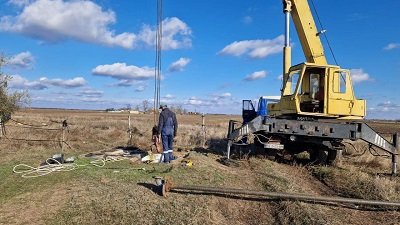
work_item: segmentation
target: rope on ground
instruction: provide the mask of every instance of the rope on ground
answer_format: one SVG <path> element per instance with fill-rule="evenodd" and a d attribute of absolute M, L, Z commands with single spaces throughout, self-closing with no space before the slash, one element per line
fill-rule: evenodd
<path fill-rule="evenodd" d="M 106 162 L 119 161 L 124 160 L 124 158 L 112 157 L 108 156 L 104 159 L 94 160 L 87 164 L 67 163 L 64 164 L 57 160 L 53 158 L 48 158 L 45 162 L 45 164 L 37 167 L 33 167 L 25 164 L 19 164 L 13 167 L 13 172 L 18 174 L 22 174 L 21 177 L 26 178 L 31 178 L 44 176 L 54 172 L 62 172 L 71 171 L 76 169 L 82 167 L 92 166 L 101 168 L 105 166 Z"/>

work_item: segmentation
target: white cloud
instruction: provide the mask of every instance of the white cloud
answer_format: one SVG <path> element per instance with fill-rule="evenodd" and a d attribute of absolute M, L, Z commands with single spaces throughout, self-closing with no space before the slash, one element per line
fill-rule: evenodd
<path fill-rule="evenodd" d="M 241 104 L 241 100 L 238 100 L 232 97 L 232 94 L 228 92 L 225 93 L 208 95 L 210 96 L 206 97 L 200 98 L 194 96 L 182 102 L 181 105 L 185 105 L 188 110 L 193 110 L 199 112 L 222 112 L 221 110 L 226 113 L 239 112 L 240 108 L 240 107 L 237 106 Z"/>
<path fill-rule="evenodd" d="M 130 86 L 132 85 L 131 81 L 138 80 L 145 80 L 150 79 L 154 77 L 154 68 L 144 67 L 139 67 L 132 65 L 126 65 L 126 63 L 113 63 L 115 64 L 107 65 L 100 65 L 95 68 L 92 70 L 92 74 L 102 76 L 108 76 L 120 80 L 121 85 L 117 85 L 120 86 Z"/>
<path fill-rule="evenodd" d="M 65 80 L 61 79 L 49 79 L 46 77 L 41 77 L 38 81 L 48 86 L 53 86 L 67 88 L 72 88 L 81 87 L 85 85 L 86 85 L 86 80 L 82 77 L 76 77 L 72 79 Z"/>
<path fill-rule="evenodd" d="M 386 102 L 378 103 L 377 106 L 380 107 L 387 108 L 389 109 L 400 108 L 400 105 L 392 102 L 390 101 L 384 101 Z"/>
<path fill-rule="evenodd" d="M 282 52 L 284 41 L 284 37 L 285 36 L 281 35 L 271 40 L 270 39 L 264 40 L 252 40 L 236 41 L 228 45 L 221 50 L 218 54 L 226 55 L 239 56 L 246 55 L 251 58 L 263 58 L 275 54 Z"/>
<path fill-rule="evenodd" d="M 74 39 L 86 42 L 98 43 L 110 46 L 119 46 L 125 48 L 133 48 L 136 37 L 133 33 L 126 33 L 117 34 L 108 27 L 116 22 L 116 17 L 114 12 L 110 10 L 105 11 L 98 5 L 91 1 L 81 0 L 70 1 L 58 0 L 41 0 L 33 1 L 13 0 L 9 2 L 23 7 L 21 13 L 15 17 L 9 16 L 2 16 L 0 22 L 0 30 L 5 31 L 18 33 L 48 42 L 54 42 L 61 41 L 65 39 Z"/>
<path fill-rule="evenodd" d="M 167 95 L 166 94 L 164 98 L 167 99 L 175 99 L 176 97 L 174 95 L 168 94 Z"/>
<path fill-rule="evenodd" d="M 191 59 L 187 58 L 185 58 L 181 57 L 180 59 L 174 62 L 169 66 L 169 70 L 170 72 L 183 71 L 186 66 L 190 63 Z"/>
<path fill-rule="evenodd" d="M 79 99 L 79 101 L 93 103 L 101 103 L 106 102 L 106 100 L 96 97 L 87 97 Z"/>
<path fill-rule="evenodd" d="M 352 82 L 355 83 L 359 83 L 365 81 L 371 81 L 372 79 L 369 74 L 363 71 L 363 69 L 359 68 L 361 69 L 352 69 L 350 70 Z"/>
<path fill-rule="evenodd" d="M 230 97 L 233 95 L 229 92 L 224 92 L 226 93 L 217 94 L 210 95 L 215 97 L 214 98 L 213 100 L 225 99 Z"/>
<path fill-rule="evenodd" d="M 12 88 L 21 89 L 25 89 L 42 90 L 48 88 L 47 85 L 44 84 L 39 81 L 30 81 L 23 77 L 19 75 L 13 75 L 11 78 L 10 82 L 9 80 L 9 86 Z"/>
<path fill-rule="evenodd" d="M 248 24 L 252 23 L 253 22 L 253 18 L 250 16 L 246 16 L 242 19 L 243 23 Z"/>
<path fill-rule="evenodd" d="M 47 42 L 58 42 L 70 39 L 91 43 L 96 43 L 108 46 L 116 46 L 129 49 L 133 49 L 142 45 L 150 47 L 155 46 L 156 40 L 156 26 L 143 25 L 142 29 L 136 34 L 132 32 L 127 32 L 117 33 L 110 27 L 117 22 L 115 11 L 110 10 L 106 10 L 92 1 L 84 0 L 38 0 L 34 1 L 26 0 L 10 0 L 8 3 L 21 7 L 20 12 L 15 16 L 4 16 L 0 17 L 0 31 L 17 33 Z M 162 21 L 163 33 L 162 46 L 163 50 L 170 50 L 191 47 L 192 43 L 191 38 L 191 29 L 187 24 L 176 17 L 167 18 Z"/>
<path fill-rule="evenodd" d="M 389 101 L 379 102 L 375 107 L 372 107 L 368 108 L 368 116 L 374 118 L 393 119 L 397 120 L 400 119 L 399 114 L 400 116 L 400 104 Z"/>
<path fill-rule="evenodd" d="M 390 43 L 382 49 L 387 50 L 391 50 L 395 49 L 400 48 L 400 43 Z"/>
<path fill-rule="evenodd" d="M 139 85 L 141 86 L 136 87 L 135 91 L 138 92 L 143 92 L 145 89 L 145 85 Z"/>
<path fill-rule="evenodd" d="M 223 93 L 219 96 L 225 98 L 227 97 L 231 97 L 233 95 L 231 93 L 227 92 L 225 93 Z"/>
<path fill-rule="evenodd" d="M 283 80 L 283 75 L 282 74 L 278 76 L 277 79 L 281 81 Z"/>
<path fill-rule="evenodd" d="M 15 68 L 31 68 L 33 63 L 34 63 L 34 58 L 30 52 L 28 51 L 24 52 L 22 52 L 18 54 L 11 57 L 10 59 L 6 60 L 6 65 Z"/>
<path fill-rule="evenodd" d="M 183 48 L 187 48 L 192 46 L 191 35 L 192 32 L 190 27 L 187 24 L 176 17 L 167 18 L 162 21 L 162 50 L 171 50 Z M 156 27 L 151 27 L 148 25 L 144 25 L 138 36 L 139 41 L 143 42 L 149 47 L 155 46 L 156 42 Z"/>
<path fill-rule="evenodd" d="M 129 87 L 134 85 L 135 83 L 134 81 L 130 80 L 123 79 L 121 80 L 120 80 L 116 83 L 108 85 L 110 86 L 125 87 Z"/>
<path fill-rule="evenodd" d="M 92 98 L 99 98 L 103 96 L 104 92 L 99 90 L 89 89 L 85 89 L 87 90 L 83 90 L 79 92 L 76 96 Z"/>
<path fill-rule="evenodd" d="M 186 102 L 190 105 L 203 105 L 204 102 L 196 97 L 192 97 Z"/>
<path fill-rule="evenodd" d="M 81 77 L 77 77 L 72 79 L 65 80 L 61 79 L 48 79 L 47 77 L 43 77 L 38 80 L 32 81 L 30 81 L 23 77 L 19 75 L 13 75 L 10 80 L 9 84 L 11 88 L 22 89 L 26 89 L 41 90 L 46 89 L 52 86 L 56 87 L 69 88 L 74 88 L 81 87 L 87 84 L 85 79 Z"/>
<path fill-rule="evenodd" d="M 221 103 L 221 101 L 230 100 L 232 96 L 233 95 L 229 92 L 224 92 L 226 93 L 216 94 L 210 95 L 214 98 L 211 99 L 203 100 L 203 102 L 209 102 L 215 105 L 217 105 Z"/>
<path fill-rule="evenodd" d="M 246 81 L 252 81 L 261 79 L 265 77 L 266 77 L 267 73 L 267 72 L 263 70 L 264 71 L 260 71 L 254 72 L 251 74 L 247 75 L 244 79 Z"/>

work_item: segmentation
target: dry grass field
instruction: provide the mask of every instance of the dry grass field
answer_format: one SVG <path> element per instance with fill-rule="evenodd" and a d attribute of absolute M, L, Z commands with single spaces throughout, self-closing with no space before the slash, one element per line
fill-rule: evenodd
<path fill-rule="evenodd" d="M 37 166 L 47 158 L 61 151 L 61 145 L 57 142 L 10 140 L 14 138 L 36 140 L 60 140 L 62 135 L 61 130 L 46 130 L 38 128 L 60 128 L 62 120 L 67 119 L 69 126 L 65 151 L 66 156 L 76 156 L 78 164 L 87 164 L 93 159 L 83 158 L 83 154 L 126 145 L 128 141 L 128 115 L 124 113 L 109 113 L 92 111 L 48 110 L 20 110 L 13 116 L 14 120 L 33 125 L 35 129 L 10 121 L 6 124 L 8 139 L 4 137 L 0 139 L 0 224 L 339 224 L 400 224 L 400 212 L 388 209 L 365 209 L 350 205 L 315 204 L 293 201 L 261 200 L 228 196 L 171 193 L 168 198 L 162 197 L 150 190 L 154 181 L 153 176 L 171 177 L 176 184 L 192 184 L 260 190 L 361 198 L 366 199 L 400 201 L 400 187 L 399 178 L 394 178 L 384 175 L 390 171 L 390 160 L 382 157 L 373 157 L 362 143 L 354 143 L 357 149 L 349 147 L 340 166 L 334 167 L 303 165 L 294 163 L 288 164 L 280 163 L 259 157 L 239 161 L 238 166 L 225 166 L 218 162 L 225 148 L 225 141 L 228 119 L 240 120 L 238 116 L 206 115 L 207 133 L 207 145 L 205 149 L 201 148 L 201 115 L 178 115 L 179 127 L 175 150 L 180 159 L 172 164 L 132 164 L 125 160 L 107 163 L 103 168 L 92 166 L 81 167 L 67 172 L 55 172 L 45 176 L 34 178 L 24 178 L 19 174 L 13 173 L 13 167 L 21 163 Z M 144 150 L 150 150 L 153 115 L 132 115 L 132 124 L 134 132 L 133 145 Z M 400 131 L 400 123 L 380 123 L 370 124 L 383 133 Z M 188 154 L 195 164 L 191 167 L 182 167 L 178 161 Z"/>

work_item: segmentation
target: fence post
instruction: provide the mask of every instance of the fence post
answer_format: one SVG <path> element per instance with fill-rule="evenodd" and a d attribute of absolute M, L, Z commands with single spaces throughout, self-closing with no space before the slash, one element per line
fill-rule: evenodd
<path fill-rule="evenodd" d="M 202 117 L 202 135 L 203 133 L 202 147 L 205 148 L 206 140 L 206 133 L 205 120 L 205 116 L 203 112 Z"/>
<path fill-rule="evenodd" d="M 0 140 L 3 136 L 3 128 L 4 130 L 2 120 L 0 116 Z"/>
<path fill-rule="evenodd" d="M 62 150 L 61 148 L 61 153 L 64 154 L 64 148 L 66 136 L 65 134 L 66 130 L 68 127 L 68 125 L 67 120 L 63 120 L 62 125 L 62 141 L 61 146 Z"/>
<path fill-rule="evenodd" d="M 132 136 L 131 121 L 131 113 L 129 110 L 128 119 L 128 133 L 129 135 L 128 146 L 132 146 Z"/>

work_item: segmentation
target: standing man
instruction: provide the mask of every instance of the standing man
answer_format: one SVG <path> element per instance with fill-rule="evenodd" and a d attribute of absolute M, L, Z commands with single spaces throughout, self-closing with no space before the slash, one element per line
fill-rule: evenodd
<path fill-rule="evenodd" d="M 161 134 L 161 138 L 163 147 L 163 159 L 164 163 L 168 163 L 176 158 L 173 155 L 173 145 L 174 137 L 176 136 L 177 132 L 178 124 L 177 122 L 175 113 L 168 109 L 167 105 L 165 103 L 161 103 L 159 108 L 163 110 L 162 111 L 159 116 L 159 119 L 158 130 Z"/>

